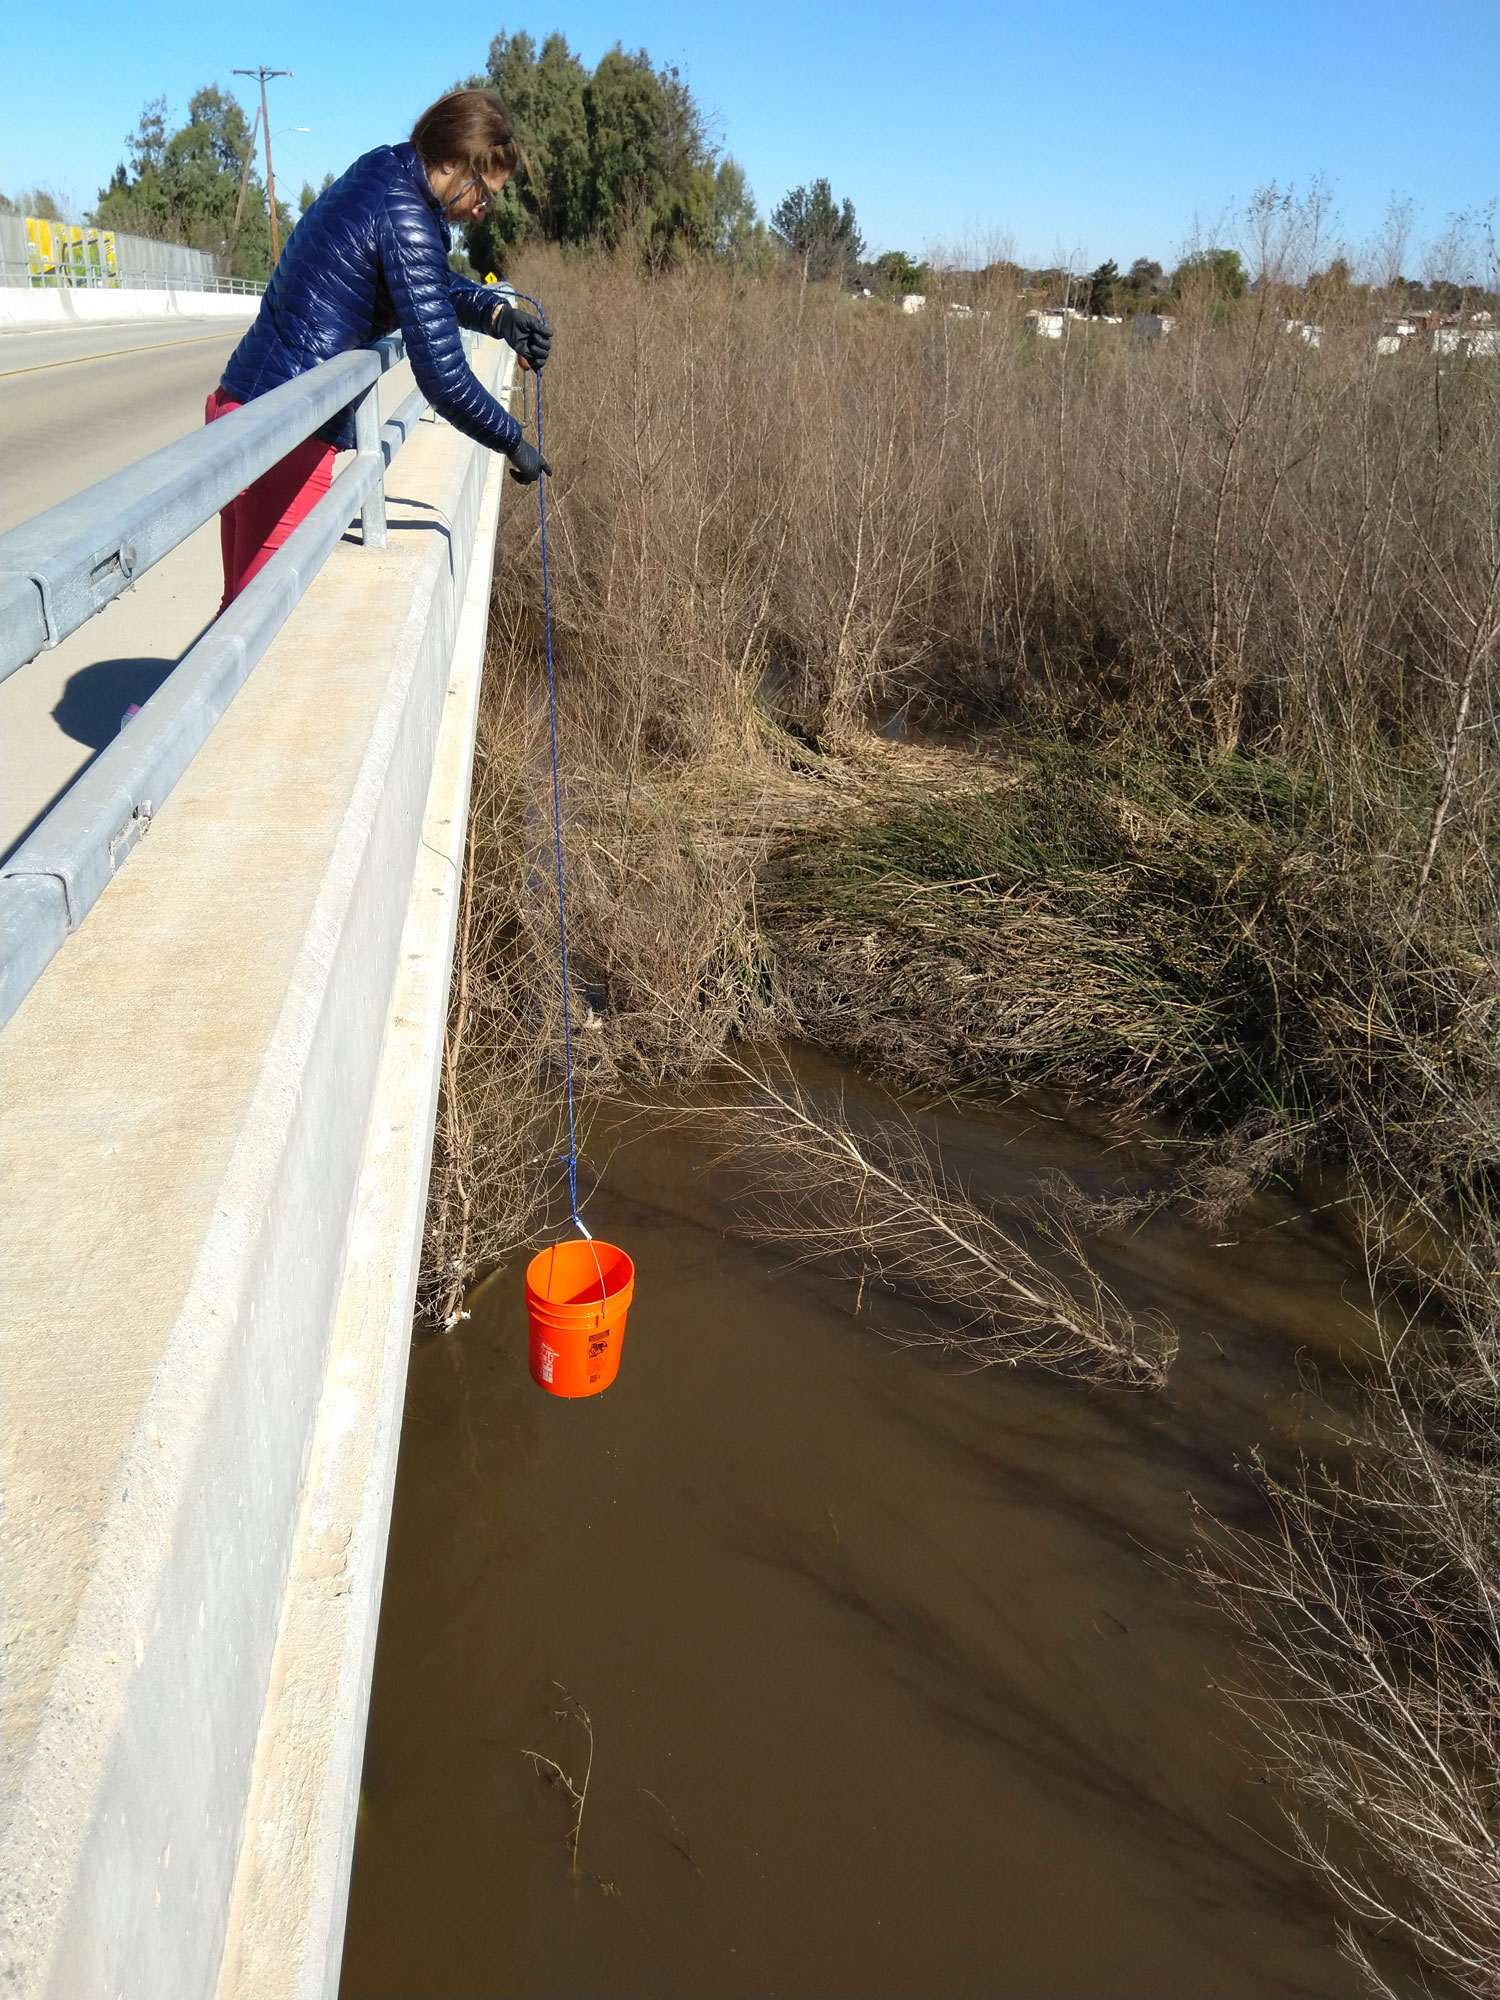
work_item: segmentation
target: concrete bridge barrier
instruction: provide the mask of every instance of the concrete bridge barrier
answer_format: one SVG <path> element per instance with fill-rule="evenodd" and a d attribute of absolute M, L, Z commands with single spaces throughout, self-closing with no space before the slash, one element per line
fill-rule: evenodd
<path fill-rule="evenodd" d="M 4 1991 L 34 1997 L 335 1994 L 437 1088 L 503 463 L 431 418 L 420 422 L 389 475 L 387 548 L 339 545 L 82 927 L 53 958 L 0 1040 L 3 1092 L 5 1614 Z"/>
<path fill-rule="evenodd" d="M 92 326 L 140 321 L 221 319 L 248 325 L 259 309 L 260 295 L 172 288 L 44 287 L 0 286 L 0 332 L 82 325 Z"/>

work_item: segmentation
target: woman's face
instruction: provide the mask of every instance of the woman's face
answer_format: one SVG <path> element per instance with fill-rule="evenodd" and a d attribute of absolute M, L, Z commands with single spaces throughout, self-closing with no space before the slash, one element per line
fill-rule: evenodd
<path fill-rule="evenodd" d="M 450 224 L 478 218 L 486 212 L 500 193 L 508 176 L 504 171 L 489 180 L 479 176 L 461 162 L 448 161 L 429 167 L 427 171 L 429 182 Z"/>

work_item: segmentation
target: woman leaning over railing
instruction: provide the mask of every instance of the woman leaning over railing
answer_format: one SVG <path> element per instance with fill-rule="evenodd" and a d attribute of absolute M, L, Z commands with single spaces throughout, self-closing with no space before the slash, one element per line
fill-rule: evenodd
<path fill-rule="evenodd" d="M 500 101 L 485 90 L 453 91 L 421 114 L 408 141 L 367 152 L 320 196 L 295 229 L 265 291 L 257 317 L 233 354 L 205 410 L 209 422 L 340 354 L 400 329 L 418 387 L 437 411 L 467 436 L 509 457 L 513 477 L 529 484 L 549 469 L 514 418 L 480 383 L 468 365 L 461 330 L 474 330 L 507 340 L 525 367 L 542 368 L 552 336 L 539 321 L 448 267 L 450 224 L 481 215 L 524 157 Z M 232 601 L 330 487 L 334 453 L 354 445 L 352 413 L 338 414 L 237 496 L 220 514 L 225 589 L 221 610 Z"/>

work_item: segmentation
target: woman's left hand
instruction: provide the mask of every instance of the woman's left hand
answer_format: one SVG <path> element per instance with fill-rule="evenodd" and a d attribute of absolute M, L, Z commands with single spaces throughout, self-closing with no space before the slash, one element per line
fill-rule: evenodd
<path fill-rule="evenodd" d="M 525 365 L 539 372 L 544 365 L 550 351 L 552 337 L 551 330 L 535 317 L 516 308 L 509 300 L 501 303 L 495 318 L 494 330 L 497 337 L 507 342 Z"/>

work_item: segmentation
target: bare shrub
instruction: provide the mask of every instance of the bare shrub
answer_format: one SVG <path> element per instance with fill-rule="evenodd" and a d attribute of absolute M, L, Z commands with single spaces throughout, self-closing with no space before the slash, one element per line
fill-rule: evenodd
<path fill-rule="evenodd" d="M 804 297 L 704 266 L 649 280 L 627 263 L 532 253 L 522 276 L 562 326 L 547 434 L 560 469 L 553 491 L 553 591 L 575 748 L 582 729 L 616 772 L 728 755 L 741 768 L 766 749 L 765 718 L 857 751 L 859 725 L 893 709 L 991 715 L 1084 729 L 1145 728 L 1206 753 L 1273 754 L 1313 771 L 1330 792 L 1332 858 L 1378 860 L 1390 899 L 1410 903 L 1433 876 L 1464 868 L 1494 828 L 1494 624 L 1500 553 L 1489 489 L 1497 434 L 1492 363 L 1475 357 L 1377 356 L 1369 324 L 1330 324 L 1319 348 L 1282 333 L 1302 220 L 1269 217 L 1264 254 L 1272 274 L 1227 324 L 1190 301 L 1171 340 L 1136 350 L 1117 328 L 1081 329 L 1061 343 L 1030 341 L 1011 313 L 908 317 L 813 286 Z M 536 546 L 518 547 L 514 509 L 499 593 L 533 617 Z"/>
<path fill-rule="evenodd" d="M 1381 1371 L 1366 1430 L 1349 1440 L 1346 1472 L 1306 1462 L 1282 1478 L 1259 1462 L 1253 1470 L 1270 1506 L 1271 1533 L 1253 1535 L 1205 1517 L 1194 1567 L 1201 1584 L 1246 1636 L 1256 1679 L 1227 1692 L 1267 1742 L 1273 1769 L 1285 1786 L 1296 1847 L 1368 1933 L 1403 1945 L 1453 1989 L 1486 2000 L 1500 1987 L 1500 1394 L 1492 1305 L 1489 1319 L 1441 1341 L 1415 1324 L 1382 1327 Z M 1360 1931 L 1348 1926 L 1343 1944 L 1379 1992 L 1390 1992 Z"/>

